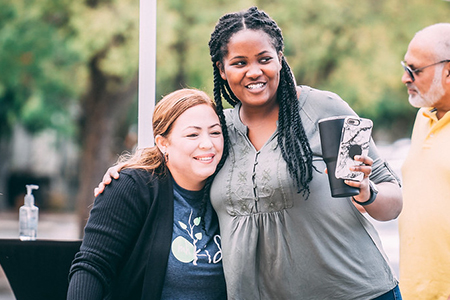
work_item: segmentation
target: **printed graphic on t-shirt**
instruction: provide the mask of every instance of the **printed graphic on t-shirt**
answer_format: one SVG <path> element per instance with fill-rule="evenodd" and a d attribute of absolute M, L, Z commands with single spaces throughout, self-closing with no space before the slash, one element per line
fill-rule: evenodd
<path fill-rule="evenodd" d="M 208 249 L 198 247 L 199 242 L 203 239 L 203 235 L 201 231 L 201 217 L 197 217 L 193 219 L 192 213 L 192 209 L 187 224 L 179 220 L 178 222 L 180 226 L 187 234 L 187 236 L 182 236 L 180 235 L 175 238 L 172 243 L 172 252 L 176 259 L 184 263 L 188 263 L 192 262 L 195 266 L 200 257 L 206 257 L 209 264 L 210 263 L 216 263 L 220 262 L 222 258 L 222 254 L 220 242 L 221 240 L 220 235 L 216 235 L 212 238 L 215 245 L 209 246 Z M 210 253 L 210 251 L 214 251 L 216 253 Z"/>

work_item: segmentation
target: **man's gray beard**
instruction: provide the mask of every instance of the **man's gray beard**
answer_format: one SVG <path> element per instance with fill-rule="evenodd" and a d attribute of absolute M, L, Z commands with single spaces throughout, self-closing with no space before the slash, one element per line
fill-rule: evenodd
<path fill-rule="evenodd" d="M 409 101 L 411 105 L 418 108 L 423 107 L 433 107 L 442 97 L 445 93 L 445 91 L 441 81 L 442 71 L 444 66 L 436 66 L 434 77 L 432 83 L 428 92 L 422 95 L 416 88 L 417 94 L 409 95 Z"/>

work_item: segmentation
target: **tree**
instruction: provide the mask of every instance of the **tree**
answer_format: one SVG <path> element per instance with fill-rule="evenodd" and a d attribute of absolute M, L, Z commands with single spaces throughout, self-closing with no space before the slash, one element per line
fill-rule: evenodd
<path fill-rule="evenodd" d="M 77 197 L 77 202 L 81 227 L 83 227 L 93 200 L 93 190 L 114 157 L 113 148 L 113 143 L 117 126 L 125 118 L 124 112 L 135 98 L 137 91 L 138 47 L 139 13 L 137 0 L 97 0 L 70 4 L 70 8 L 74 15 L 69 24 L 75 33 L 75 40 L 86 63 L 84 67 L 88 77 L 86 92 L 81 96 L 80 141 L 82 148 L 82 154 L 80 162 L 79 191 Z"/>
<path fill-rule="evenodd" d="M 409 137 L 416 110 L 409 105 L 405 88 L 401 82 L 402 69 L 399 62 L 402 60 L 408 44 L 415 32 L 428 25 L 439 22 L 448 22 L 448 14 L 450 10 L 450 3 L 441 1 L 411 0 L 406 7 L 403 3 L 386 0 L 377 0 L 358 2 L 349 0 L 331 1 L 308 0 L 300 2 L 293 0 L 286 0 L 264 6 L 278 22 L 284 32 L 286 44 L 286 55 L 293 69 L 299 84 L 305 84 L 318 88 L 332 91 L 338 94 L 352 106 L 360 115 L 374 120 L 376 135 L 387 141 L 403 137 Z M 287 11 L 285 7 L 292 8 Z M 385 133 L 392 136 L 388 138 Z"/>
<path fill-rule="evenodd" d="M 1 72 L 0 97 L 1 112 L 0 138 L 7 136 L 16 121 L 26 125 L 29 131 L 34 132 L 50 127 L 58 129 L 64 134 L 73 135 L 77 133 L 79 143 L 81 147 L 79 174 L 79 189 L 77 200 L 81 220 L 87 219 L 88 211 L 93 199 L 93 189 L 106 169 L 114 161 L 113 146 L 118 125 L 122 124 L 131 102 L 136 99 L 137 88 L 139 16 L 139 0 L 90 0 L 79 2 L 42 0 L 30 2 L 23 0 L 9 0 L 0 4 L 1 23 L 0 42 L 2 57 L 0 68 L 9 72 Z M 78 107 L 79 115 L 71 115 L 71 105 Z"/>
<path fill-rule="evenodd" d="M 23 1 L 4 0 L 0 4 L 0 71 L 0 133 L 0 140 L 8 137 L 14 124 L 19 121 L 31 132 L 36 132 L 44 128 L 52 127 L 65 133 L 74 129 L 71 123 L 65 120 L 71 120 L 68 107 L 73 104 L 77 93 L 76 85 L 67 84 L 73 81 L 78 54 L 65 44 L 69 38 L 64 30 L 68 18 L 67 14 L 59 3 L 55 4 L 50 1 L 36 1 L 34 5 L 29 6 Z"/>
<path fill-rule="evenodd" d="M 307 0 L 303 1 L 289 0 L 265 0 L 232 2 L 222 1 L 209 2 L 194 0 L 158 1 L 158 46 L 157 57 L 158 63 L 157 90 L 161 90 L 168 86 L 178 88 L 179 81 L 175 81 L 173 85 L 166 85 L 182 72 L 183 76 L 183 85 L 192 86 L 212 91 L 212 72 L 207 45 L 209 37 L 218 18 L 228 12 L 244 10 L 253 5 L 269 13 L 277 22 L 283 31 L 285 42 L 285 55 L 293 70 L 298 83 L 335 92 L 345 100 L 362 116 L 373 119 L 375 123 L 375 134 L 386 141 L 409 136 L 416 111 L 406 100 L 407 96 L 400 79 L 403 71 L 399 63 L 405 52 L 409 41 L 417 30 L 436 22 L 448 22 L 447 16 L 450 9 L 450 3 L 442 1 L 411 0 L 406 7 L 401 3 L 385 0 L 375 0 L 355 3 L 351 0 L 327 1 Z"/>

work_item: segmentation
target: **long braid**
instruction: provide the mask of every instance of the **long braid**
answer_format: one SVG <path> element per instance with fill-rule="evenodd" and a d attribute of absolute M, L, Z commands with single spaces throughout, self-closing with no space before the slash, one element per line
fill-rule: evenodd
<path fill-rule="evenodd" d="M 304 192 L 308 196 L 310 192 L 309 189 L 309 183 L 312 178 L 312 152 L 299 113 L 299 103 L 297 100 L 297 94 L 293 77 L 289 66 L 284 57 L 282 59 L 282 69 L 280 75 L 280 84 L 277 95 L 280 107 L 279 116 L 279 127 L 278 142 L 283 157 L 287 164 L 291 175 L 297 184 L 298 192 Z M 284 99 L 296 99 L 296 101 L 284 101 Z"/>
<path fill-rule="evenodd" d="M 278 120 L 278 142 L 283 158 L 287 164 L 289 172 L 296 184 L 299 192 L 305 193 L 309 197 L 309 184 L 312 179 L 312 153 L 299 113 L 299 107 L 294 79 L 291 70 L 284 57 L 282 57 L 282 68 L 280 72 L 280 82 L 277 93 L 277 98 L 280 108 Z M 246 11 L 227 14 L 220 18 L 212 34 L 209 42 L 210 54 L 213 66 L 214 80 L 214 96 L 224 133 L 225 143 L 228 147 L 229 141 L 224 120 L 222 101 L 222 97 L 233 106 L 240 102 L 231 90 L 226 80 L 221 79 L 218 63 L 223 64 L 223 59 L 228 53 L 227 46 L 232 35 L 244 29 L 262 30 L 272 39 L 272 43 L 278 53 L 283 53 L 284 43 L 282 33 L 276 22 L 269 17 L 265 12 L 259 10 L 255 7 L 251 7 Z M 223 159 L 227 158 L 224 153 Z"/>

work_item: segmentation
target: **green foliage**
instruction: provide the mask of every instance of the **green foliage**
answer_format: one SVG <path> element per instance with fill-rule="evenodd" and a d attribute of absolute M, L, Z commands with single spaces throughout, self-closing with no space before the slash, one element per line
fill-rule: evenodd
<path fill-rule="evenodd" d="M 352 106 L 360 115 L 374 119 L 376 129 L 391 129 L 398 124 L 404 138 L 409 135 L 416 111 L 409 105 L 405 88 L 401 82 L 403 70 L 399 63 L 407 49 L 408 44 L 415 32 L 426 26 L 439 22 L 448 22 L 448 14 L 450 10 L 450 3 L 443 1 L 412 0 L 406 5 L 398 1 L 378 0 L 357 2 L 349 0 L 329 1 L 306 0 L 301 2 L 288 0 L 275 3 L 267 10 L 278 23 L 284 32 L 286 44 L 285 54 L 292 67 L 298 83 L 332 91 L 338 94 Z M 293 7 L 288 11 L 284 10 L 284 6 Z M 400 137 L 395 132 L 394 137 Z"/>
<path fill-rule="evenodd" d="M 73 134 L 75 129 L 77 105 L 89 86 L 89 65 L 95 56 L 99 56 L 100 70 L 107 76 L 120 83 L 131 81 L 136 74 L 138 66 L 138 27 L 139 4 L 138 0 L 76 2 L 65 0 L 41 0 L 37 1 L 15 0 L 0 1 L 0 87 L 0 137 L 9 134 L 14 123 L 21 122 L 29 131 L 34 132 L 50 127 L 66 134 Z M 114 90 L 114 80 L 108 82 L 108 88 Z"/>
<path fill-rule="evenodd" d="M 67 36 L 60 33 L 60 24 L 53 19 L 51 14 L 45 11 L 47 1 L 39 1 L 37 6 L 30 6 L 21 1 L 1 1 L 0 6 L 2 25 L 0 29 L 0 79 L 0 137 L 9 133 L 12 125 L 16 122 L 21 122 L 32 132 L 48 127 L 58 128 L 68 130 L 72 124 L 59 123 L 52 116 L 53 112 L 62 111 L 76 94 L 76 90 L 68 84 L 71 80 L 73 69 L 72 67 L 78 56 L 66 46 Z"/>
<path fill-rule="evenodd" d="M 139 55 L 138 51 L 139 33 L 139 0 L 92 0 L 86 2 L 72 2 L 68 8 L 71 12 L 70 27 L 76 37 L 71 45 L 81 57 L 82 67 L 87 67 L 91 59 L 96 56 L 101 56 L 100 65 L 100 69 L 108 76 L 116 77 L 128 81 L 134 77 L 138 67 L 138 63 Z"/>
<path fill-rule="evenodd" d="M 401 83 L 402 69 L 399 63 L 407 49 L 408 44 L 415 32 L 428 25 L 438 22 L 448 22 L 450 3 L 444 1 L 412 0 L 406 5 L 398 1 L 376 0 L 357 2 L 350 0 L 303 0 L 240 1 L 236 2 L 216 1 L 212 3 L 196 0 L 158 1 L 158 79 L 157 88 L 165 93 L 180 86 L 178 80 L 173 84 L 166 84 L 176 78 L 175 74 L 182 69 L 184 79 L 183 86 L 194 86 L 212 93 L 212 72 L 207 45 L 210 34 L 218 18 L 228 12 L 242 10 L 254 5 L 264 10 L 275 19 L 283 31 L 285 39 L 285 55 L 293 70 L 298 84 L 303 84 L 335 92 L 348 102 L 359 115 L 374 119 L 376 129 L 391 129 L 394 125 L 401 133 L 393 133 L 396 138 L 409 136 L 416 110 L 409 105 L 405 88 Z M 186 39 L 182 53 L 174 46 L 181 38 Z"/>
<path fill-rule="evenodd" d="M 255 4 L 254 1 L 212 1 L 190 0 L 171 0 L 169 1 L 158 1 L 157 32 L 157 96 L 163 95 L 182 87 L 193 87 L 202 89 L 211 94 L 213 86 L 212 77 L 212 69 L 208 45 L 211 33 L 219 17 L 227 12 L 243 10 Z"/>
<path fill-rule="evenodd" d="M 356 2 L 351 0 L 245 0 L 241 1 L 161 0 L 157 2 L 157 98 L 181 87 L 196 87 L 212 93 L 212 71 L 208 47 L 209 37 L 218 18 L 228 12 L 242 10 L 255 5 L 269 13 L 282 28 L 285 39 L 285 55 L 293 70 L 298 83 L 336 92 L 361 115 L 372 118 L 377 128 L 391 127 L 402 123 L 403 136 L 407 136 L 416 110 L 408 105 L 406 92 L 401 82 L 402 69 L 399 64 L 414 33 L 425 26 L 438 22 L 448 22 L 450 2 L 438 0 L 410 0 L 407 5 L 399 1 L 373 0 Z M 74 113 L 90 86 L 89 67 L 95 58 L 101 71 L 108 79 L 108 89 L 114 91 L 116 84 L 132 80 L 138 68 L 139 0 L 91 0 L 81 1 L 57 0 L 2 0 L 0 7 L 0 138 L 8 132 L 14 122 L 21 122 L 34 131 L 47 127 L 57 128 L 67 133 L 73 132 Z"/>

